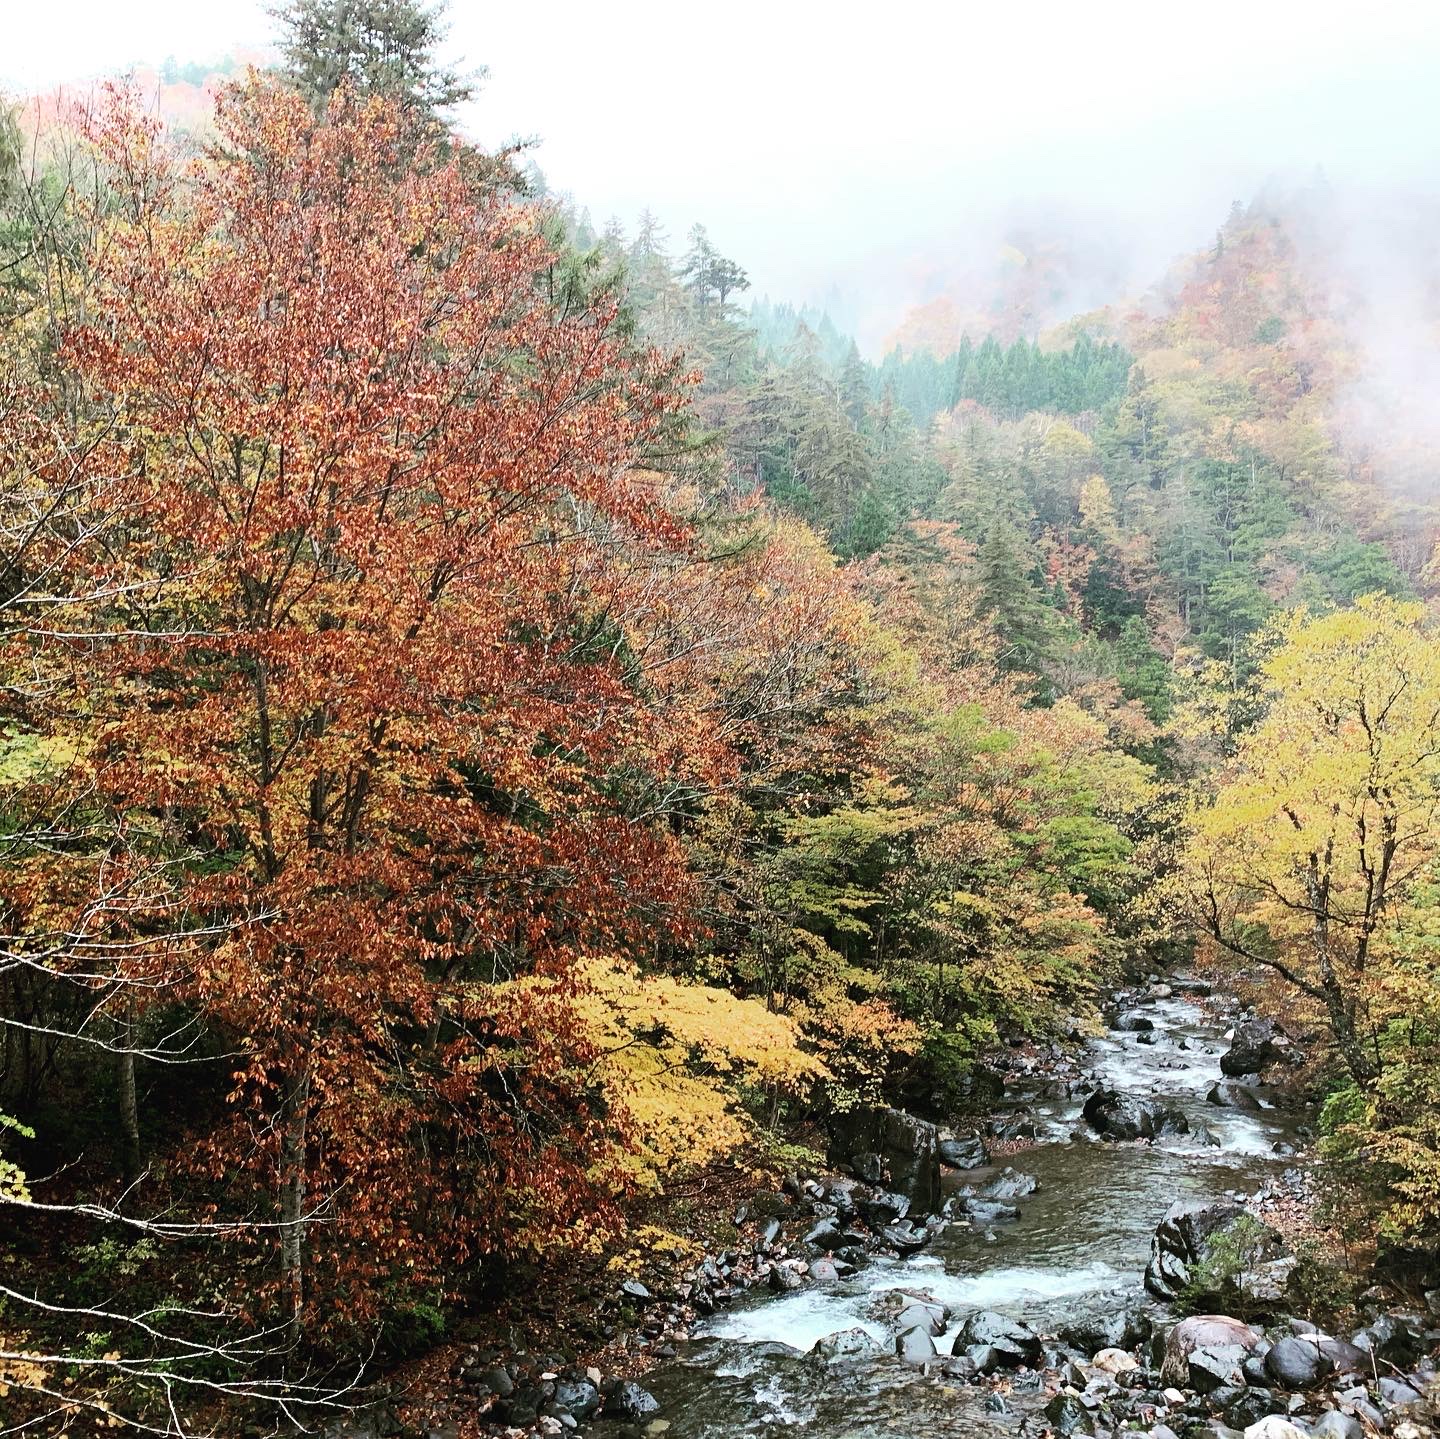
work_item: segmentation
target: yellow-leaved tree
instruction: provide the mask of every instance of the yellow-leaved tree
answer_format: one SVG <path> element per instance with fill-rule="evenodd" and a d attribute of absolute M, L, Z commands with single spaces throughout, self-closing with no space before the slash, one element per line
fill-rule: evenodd
<path fill-rule="evenodd" d="M 1437 808 L 1440 802 L 1440 636 L 1423 606 L 1373 594 L 1344 610 L 1316 617 L 1300 611 L 1285 622 L 1259 677 L 1266 704 L 1262 717 L 1240 740 L 1210 802 L 1196 809 L 1179 890 L 1190 919 L 1212 948 L 1266 968 L 1318 1005 L 1351 1076 L 1362 1088 L 1375 1082 L 1383 1067 L 1381 995 L 1393 941 L 1393 922 L 1437 853 Z"/>

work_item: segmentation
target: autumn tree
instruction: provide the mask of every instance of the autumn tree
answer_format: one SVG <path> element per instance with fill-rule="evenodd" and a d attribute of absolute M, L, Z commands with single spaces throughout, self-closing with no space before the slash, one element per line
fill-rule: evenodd
<path fill-rule="evenodd" d="M 1259 674 L 1266 705 L 1261 720 L 1240 737 L 1234 758 L 1220 774 L 1213 800 L 1196 812 L 1181 892 L 1189 915 L 1214 951 L 1277 977 L 1299 997 L 1317 1007 L 1350 1074 L 1363 1087 L 1374 1082 L 1383 1066 L 1374 1000 L 1389 958 L 1389 927 L 1435 856 L 1440 783 L 1436 737 L 1440 716 L 1440 644 L 1422 606 L 1372 595 L 1348 609 L 1317 617 L 1301 613 L 1285 623 Z"/>

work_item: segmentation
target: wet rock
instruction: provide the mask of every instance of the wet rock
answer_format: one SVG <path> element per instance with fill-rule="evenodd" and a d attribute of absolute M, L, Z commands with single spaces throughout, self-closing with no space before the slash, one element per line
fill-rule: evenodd
<path fill-rule="evenodd" d="M 1187 1318 L 1172 1326 L 1165 1335 L 1161 1363 L 1161 1381 L 1171 1385 L 1183 1385 L 1187 1382 L 1190 1355 L 1201 1348 L 1216 1347 L 1239 1349 L 1242 1357 L 1257 1351 L 1263 1342 L 1262 1337 L 1238 1319 L 1222 1315 L 1200 1315 Z"/>
<path fill-rule="evenodd" d="M 1217 1107 L 1249 1112 L 1259 1112 L 1263 1107 L 1258 1097 L 1250 1088 L 1234 1082 L 1220 1081 L 1213 1085 L 1206 1095 L 1206 1102 Z"/>
<path fill-rule="evenodd" d="M 1153 1020 L 1137 1011 L 1132 1010 L 1119 1013 L 1112 1022 L 1111 1027 L 1114 1031 L 1134 1033 L 1144 1033 L 1153 1031 L 1155 1027 Z"/>
<path fill-rule="evenodd" d="M 816 1259 L 811 1265 L 809 1271 L 810 1279 L 819 1284 L 826 1284 L 838 1282 L 840 1275 L 839 1269 L 833 1260 L 826 1258 Z"/>
<path fill-rule="evenodd" d="M 1243 1430 L 1268 1415 L 1284 1413 L 1286 1409 L 1285 1401 L 1279 1398 L 1270 1390 L 1260 1385 L 1247 1388 L 1224 1405 L 1224 1416 L 1228 1424 Z"/>
<path fill-rule="evenodd" d="M 1364 1429 L 1361 1423 L 1355 1417 L 1342 1413 L 1338 1410 L 1329 1410 L 1319 1418 L 1313 1426 L 1311 1432 L 1315 1439 L 1363 1439 Z"/>
<path fill-rule="evenodd" d="M 909 1198 L 903 1194 L 880 1191 L 868 1196 L 856 1198 L 856 1207 L 864 1221 L 876 1230 L 906 1217 L 911 1207 Z"/>
<path fill-rule="evenodd" d="M 1309 1389 L 1334 1371 L 1334 1365 L 1312 1336 L 1292 1336 L 1281 1339 L 1268 1350 L 1264 1358 L 1265 1369 L 1274 1382 L 1287 1389 L 1298 1390 Z"/>
<path fill-rule="evenodd" d="M 874 1356 L 884 1352 L 881 1344 L 864 1329 L 856 1327 L 827 1335 L 816 1341 L 809 1352 L 811 1356 L 826 1363 L 834 1363 Z"/>
<path fill-rule="evenodd" d="M 1218 1283 L 1229 1276 L 1218 1273 L 1212 1263 L 1217 1255 L 1217 1245 L 1233 1252 L 1241 1274 L 1282 1256 L 1285 1248 L 1278 1234 L 1234 1201 L 1175 1202 L 1155 1230 L 1144 1281 L 1146 1289 L 1158 1299 L 1173 1300 L 1188 1287 L 1194 1300 L 1193 1285 L 1205 1273 Z M 1217 1288 L 1210 1297 L 1219 1297 Z"/>
<path fill-rule="evenodd" d="M 1246 1381 L 1243 1366 L 1247 1351 L 1243 1346 L 1232 1344 L 1214 1344 L 1195 1347 L 1187 1357 L 1187 1379 L 1189 1387 L 1201 1394 L 1212 1394 L 1224 1387 L 1235 1386 L 1243 1387 Z"/>
<path fill-rule="evenodd" d="M 1038 1181 L 1034 1176 L 1019 1172 L 1008 1166 L 998 1176 L 979 1189 L 977 1197 L 994 1200 L 1008 1200 L 1029 1195 L 1038 1188 Z"/>
<path fill-rule="evenodd" d="M 912 1364 L 923 1364 L 935 1358 L 937 1353 L 931 1334 L 927 1327 L 915 1326 L 904 1331 L 895 1338 L 895 1352 L 904 1362 Z"/>
<path fill-rule="evenodd" d="M 581 1419 L 590 1418 L 600 1407 L 600 1395 L 597 1387 L 587 1380 L 561 1379 L 556 1382 L 553 1398 L 553 1403 L 575 1417 Z"/>
<path fill-rule="evenodd" d="M 990 1156 L 982 1138 L 978 1134 L 964 1138 L 944 1138 L 939 1141 L 938 1153 L 941 1163 L 949 1167 L 963 1170 L 981 1167 L 990 1164 Z"/>
<path fill-rule="evenodd" d="M 1045 1407 L 1043 1413 L 1048 1424 L 1057 1435 L 1082 1434 L 1094 1434 L 1094 1424 L 1089 1411 L 1078 1397 L 1065 1394 L 1057 1394 Z"/>
<path fill-rule="evenodd" d="M 1090 1096 L 1082 1110 L 1083 1119 L 1105 1138 L 1123 1141 L 1188 1133 L 1189 1121 L 1182 1111 L 1172 1105 L 1138 1099 L 1111 1089 L 1100 1089 Z"/>
<path fill-rule="evenodd" d="M 844 1242 L 841 1232 L 832 1220 L 826 1219 L 818 1223 L 803 1236 L 803 1242 L 827 1251 L 833 1251 L 843 1246 Z"/>
<path fill-rule="evenodd" d="M 897 1329 L 902 1332 L 914 1328 L 923 1328 L 930 1336 L 938 1336 L 944 1332 L 946 1325 L 946 1309 L 941 1305 L 917 1300 L 903 1308 L 896 1318 Z"/>
<path fill-rule="evenodd" d="M 768 1283 L 770 1288 L 777 1293 L 793 1291 L 801 1287 L 802 1281 L 801 1276 L 792 1268 L 787 1265 L 778 1264 L 771 1267 L 768 1277 Z"/>
<path fill-rule="evenodd" d="M 955 1348 L 987 1348 L 993 1351 L 1001 1367 L 1013 1367 L 1021 1363 L 1032 1364 L 1040 1358 L 1044 1347 L 1040 1337 L 1026 1324 L 991 1311 L 982 1310 L 970 1315 L 959 1329 Z"/>
<path fill-rule="evenodd" d="M 1230 1048 L 1220 1059 L 1221 1072 L 1229 1076 L 1257 1074 L 1279 1057 L 1280 1049 L 1276 1042 L 1277 1028 L 1273 1021 L 1266 1019 L 1254 1019 L 1239 1025 L 1235 1029 Z"/>
<path fill-rule="evenodd" d="M 932 1233 L 929 1229 L 917 1228 L 907 1222 L 884 1226 L 879 1232 L 879 1237 L 884 1243 L 902 1254 L 913 1253 L 924 1247 L 932 1237 Z"/>
<path fill-rule="evenodd" d="M 861 1106 L 832 1117 L 830 1151 L 832 1160 L 853 1165 L 854 1156 L 870 1153 L 880 1156 L 892 1188 L 905 1197 L 917 1212 L 931 1213 L 938 1207 L 940 1186 L 938 1130 L 935 1125 L 895 1108 L 873 1108 Z"/>
<path fill-rule="evenodd" d="M 956 1197 L 946 1205 L 948 1212 L 968 1218 L 978 1225 L 985 1225 L 1016 1220 L 1021 1216 L 1018 1206 L 1001 1201 L 981 1199 L 974 1196 L 962 1195 Z"/>
<path fill-rule="evenodd" d="M 630 1419 L 644 1419 L 659 1412 L 661 1406 L 651 1393 L 634 1381 L 624 1381 L 607 1398 L 605 1404 L 605 1414 Z"/>

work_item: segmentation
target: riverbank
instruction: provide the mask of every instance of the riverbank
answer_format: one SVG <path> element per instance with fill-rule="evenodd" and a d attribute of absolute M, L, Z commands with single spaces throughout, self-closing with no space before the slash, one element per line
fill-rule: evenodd
<path fill-rule="evenodd" d="M 737 1200 L 708 1254 L 634 1255 L 631 1271 L 606 1275 L 612 1290 L 598 1306 L 600 1344 L 518 1355 L 478 1346 L 459 1355 L 423 1417 L 424 1433 L 559 1432 L 594 1423 L 612 1433 L 700 1439 L 797 1433 L 835 1439 L 914 1433 L 1108 1432 L 1121 1425 L 1189 1436 L 1241 1432 L 1273 1414 L 1315 1426 L 1335 1413 L 1325 1434 L 1355 1437 L 1339 1420 L 1367 1423 L 1366 1406 L 1387 1422 L 1428 1424 L 1420 1394 L 1433 1375 L 1416 1365 L 1439 1339 L 1426 1314 L 1388 1315 L 1378 1297 L 1366 1318 L 1380 1323 L 1379 1340 L 1366 1346 L 1363 1323 L 1334 1338 L 1340 1357 L 1293 1389 L 1265 1369 L 1270 1349 L 1313 1325 L 1319 1296 L 1304 1293 L 1306 1272 L 1294 1238 L 1312 1208 L 1304 1168 L 1296 1160 L 1307 1117 L 1285 1108 L 1284 1095 L 1236 1069 L 1248 1032 L 1193 992 L 1162 983 L 1120 998 L 1107 1030 L 1074 1047 L 1004 1056 L 1002 1100 L 979 1134 L 957 1136 L 946 1148 L 947 1164 L 929 1214 L 889 1195 L 890 1171 L 796 1174 Z M 1201 1359 L 1166 1353 L 1167 1336 L 1186 1344 L 1182 1313 L 1197 1306 L 1226 1314 L 1228 1341 L 1195 1345 Z"/>

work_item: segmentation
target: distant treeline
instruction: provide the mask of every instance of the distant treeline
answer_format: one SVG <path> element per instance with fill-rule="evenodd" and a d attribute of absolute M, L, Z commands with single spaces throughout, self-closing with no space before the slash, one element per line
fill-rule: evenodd
<path fill-rule="evenodd" d="M 1125 392 L 1133 357 L 1121 344 L 1096 340 L 1082 332 L 1068 349 L 1046 351 L 1024 337 L 1005 347 L 992 335 L 976 346 L 967 334 L 956 351 L 941 359 L 925 349 L 908 353 L 897 346 L 879 365 L 866 365 L 874 400 L 880 401 L 888 385 L 894 403 L 904 408 L 921 428 L 927 427 L 937 415 L 967 400 L 980 404 L 1000 418 L 1014 419 L 1033 410 L 1072 415 L 1099 409 Z M 761 353 L 785 364 L 800 350 L 807 350 L 837 372 L 843 367 L 851 342 L 826 313 L 760 299 L 752 306 L 748 317 Z"/>

